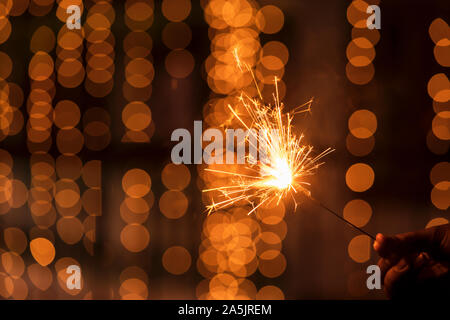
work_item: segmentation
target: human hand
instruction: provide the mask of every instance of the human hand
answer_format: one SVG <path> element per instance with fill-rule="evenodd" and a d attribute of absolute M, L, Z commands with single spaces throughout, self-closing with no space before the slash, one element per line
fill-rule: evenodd
<path fill-rule="evenodd" d="M 450 224 L 447 224 L 414 232 L 405 233 L 392 236 L 386 236 L 378 234 L 374 243 L 374 248 L 379 254 L 381 258 L 378 263 L 381 270 L 381 274 L 385 290 L 389 298 L 399 298 L 438 297 L 443 298 L 444 295 L 450 296 L 450 274 L 449 270 L 450 262 Z"/>

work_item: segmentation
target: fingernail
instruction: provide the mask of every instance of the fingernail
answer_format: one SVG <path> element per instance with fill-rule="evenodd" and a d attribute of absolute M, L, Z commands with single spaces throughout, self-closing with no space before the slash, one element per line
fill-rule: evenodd
<path fill-rule="evenodd" d="M 380 242 L 383 240 L 383 235 L 380 233 L 379 232 L 376 236 L 376 240 Z"/>
<path fill-rule="evenodd" d="M 396 271 L 400 272 L 404 272 L 404 271 L 408 270 L 409 266 L 409 264 L 405 261 L 400 261 L 395 267 Z"/>
<path fill-rule="evenodd" d="M 429 259 L 429 255 L 423 252 L 422 253 L 421 252 L 417 258 L 416 258 L 414 266 L 415 268 L 419 268 L 423 266 Z"/>
<path fill-rule="evenodd" d="M 377 241 L 375 241 L 373 245 L 374 250 L 377 251 L 378 251 L 380 247 L 380 243 Z"/>
<path fill-rule="evenodd" d="M 424 264 L 425 260 L 425 258 L 423 254 L 421 253 L 416 259 L 414 264 L 415 268 L 419 268 L 420 267 Z"/>

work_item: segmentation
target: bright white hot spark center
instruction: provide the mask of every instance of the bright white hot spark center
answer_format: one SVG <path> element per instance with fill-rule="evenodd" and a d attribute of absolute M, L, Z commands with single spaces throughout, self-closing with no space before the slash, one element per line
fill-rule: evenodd
<path fill-rule="evenodd" d="M 271 165 L 263 166 L 260 172 L 263 177 L 268 177 L 262 183 L 267 186 L 271 186 L 275 187 L 279 189 L 284 189 L 289 188 L 292 182 L 292 173 L 287 161 L 281 158 L 277 158 L 271 161 Z"/>

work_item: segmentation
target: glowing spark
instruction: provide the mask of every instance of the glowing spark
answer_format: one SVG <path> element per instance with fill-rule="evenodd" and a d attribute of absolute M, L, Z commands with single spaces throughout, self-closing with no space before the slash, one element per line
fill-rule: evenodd
<path fill-rule="evenodd" d="M 319 160 L 334 150 L 328 148 L 316 156 L 312 156 L 313 147 L 303 144 L 303 135 L 298 136 L 293 133 L 292 120 L 296 114 L 310 111 L 312 100 L 290 112 L 283 113 L 284 105 L 279 99 L 277 77 L 275 79 L 274 105 L 264 104 L 258 88 L 259 98 L 252 98 L 244 93 L 238 98 L 239 103 L 235 106 L 227 105 L 233 116 L 249 133 L 246 138 L 246 142 L 254 148 L 259 147 L 260 155 L 262 147 L 266 156 L 257 160 L 247 155 L 247 163 L 238 165 L 237 170 L 229 171 L 208 168 L 204 170 L 228 177 L 230 182 L 220 186 L 203 190 L 203 192 L 219 192 L 219 194 L 212 198 L 212 203 L 206 207 L 209 213 L 236 205 L 244 201 L 252 206 L 250 214 L 263 204 L 274 200 L 278 202 L 290 194 L 297 205 L 293 194 L 302 192 L 310 196 L 308 188 L 309 184 L 304 178 L 313 174 L 318 167 L 322 164 Z M 234 53 L 239 70 L 244 65 L 253 76 L 250 67 L 241 61 L 235 48 Z"/>

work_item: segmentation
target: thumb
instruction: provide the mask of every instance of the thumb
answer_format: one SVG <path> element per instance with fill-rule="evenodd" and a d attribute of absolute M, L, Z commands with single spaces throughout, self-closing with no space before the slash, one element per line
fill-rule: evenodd
<path fill-rule="evenodd" d="M 402 256 L 423 251 L 428 252 L 435 258 L 444 258 L 448 259 L 450 256 L 450 224 L 446 224 L 413 232 L 404 233 L 393 236 L 385 236 L 381 234 L 377 235 L 374 245 L 374 249 L 383 257 L 387 258 L 391 258 L 394 256 Z"/>

